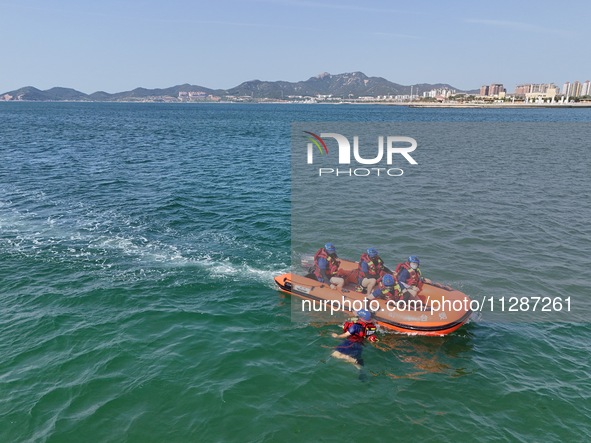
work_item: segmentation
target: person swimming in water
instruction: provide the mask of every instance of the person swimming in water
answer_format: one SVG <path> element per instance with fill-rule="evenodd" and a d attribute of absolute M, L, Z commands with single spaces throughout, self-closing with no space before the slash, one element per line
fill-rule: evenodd
<path fill-rule="evenodd" d="M 375 335 L 376 327 L 371 320 L 373 315 L 369 311 L 362 309 L 357 312 L 357 317 L 343 323 L 343 333 L 340 334 L 332 333 L 332 338 L 344 338 L 346 339 L 337 346 L 332 354 L 333 357 L 345 360 L 353 364 L 359 369 L 364 365 L 362 354 L 364 342 L 366 338 L 372 342 L 378 341 Z"/>

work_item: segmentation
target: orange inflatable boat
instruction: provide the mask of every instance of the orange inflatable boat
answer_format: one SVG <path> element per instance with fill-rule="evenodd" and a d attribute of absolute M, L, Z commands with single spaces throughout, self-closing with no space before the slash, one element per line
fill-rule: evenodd
<path fill-rule="evenodd" d="M 346 283 L 342 291 L 331 288 L 326 284 L 304 276 L 288 273 L 277 276 L 275 280 L 281 291 L 297 296 L 305 300 L 302 304 L 302 310 L 306 304 L 310 312 L 322 310 L 331 314 L 338 312 L 353 312 L 360 309 L 368 309 L 374 312 L 374 322 L 387 329 L 401 333 L 432 336 L 441 336 L 455 331 L 468 321 L 472 314 L 470 298 L 462 292 L 437 284 L 423 283 L 419 294 L 420 302 L 397 302 L 379 299 L 368 300 L 367 295 L 356 291 L 358 263 L 341 259 L 338 275 L 344 278 Z"/>

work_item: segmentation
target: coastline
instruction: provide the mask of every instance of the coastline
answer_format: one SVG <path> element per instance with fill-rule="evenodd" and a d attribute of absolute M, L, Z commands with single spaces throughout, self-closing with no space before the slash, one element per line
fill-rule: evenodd
<path fill-rule="evenodd" d="M 472 108 L 476 109 L 481 108 L 494 108 L 498 109 L 505 108 L 550 108 L 554 109 L 565 108 L 591 108 L 591 102 L 561 104 L 557 103 L 495 103 L 491 104 L 473 103 L 412 103 L 412 102 L 407 105 L 414 108 Z"/>
<path fill-rule="evenodd" d="M 561 109 L 584 108 L 591 108 L 591 102 L 565 103 L 492 103 L 488 104 L 484 103 L 462 103 L 442 102 L 443 103 L 400 102 L 366 101 L 316 102 L 271 100 L 235 101 L 191 101 L 187 102 L 183 101 L 163 100 L 126 100 L 106 101 L 76 100 L 0 100 L 0 103 L 129 103 L 139 103 L 178 104 L 262 104 L 268 104 L 287 105 L 291 104 L 306 105 L 369 105 L 392 106 L 415 108 L 455 108 L 478 109 L 538 109 L 542 108 Z"/>

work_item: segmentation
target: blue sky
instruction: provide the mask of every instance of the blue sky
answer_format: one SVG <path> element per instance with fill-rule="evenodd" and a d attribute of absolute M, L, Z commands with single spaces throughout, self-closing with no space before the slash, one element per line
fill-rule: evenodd
<path fill-rule="evenodd" d="M 407 85 L 417 83 L 448 83 L 460 89 L 474 89 L 483 84 L 504 83 L 510 92 L 520 82 L 547 82 L 584 81 L 591 78 L 590 37 L 591 9 L 588 2 L 454 1 L 426 1 L 240 0 L 193 1 L 185 0 L 104 0 L 93 2 L 74 0 L 0 0 L 0 93 L 29 85 L 44 89 L 56 86 L 71 87 L 87 93 L 103 90 L 111 93 L 139 87 L 156 88 L 188 83 L 214 88 L 229 88 L 248 80 L 304 80 L 325 71 L 333 74 L 357 71 Z"/>

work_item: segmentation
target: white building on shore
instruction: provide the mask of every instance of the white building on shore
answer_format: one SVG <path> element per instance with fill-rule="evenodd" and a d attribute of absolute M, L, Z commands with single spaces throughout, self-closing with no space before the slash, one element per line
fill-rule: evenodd
<path fill-rule="evenodd" d="M 444 100 L 455 94 L 456 94 L 456 90 L 454 90 L 447 88 L 436 88 L 429 91 L 426 91 L 422 93 L 422 97 L 425 98 L 434 98 L 438 100 Z"/>
<path fill-rule="evenodd" d="M 566 82 L 563 86 L 562 94 L 566 97 L 573 97 L 571 98 L 587 96 L 591 95 L 591 83 L 588 79 L 583 83 L 576 81 L 572 83 Z"/>

